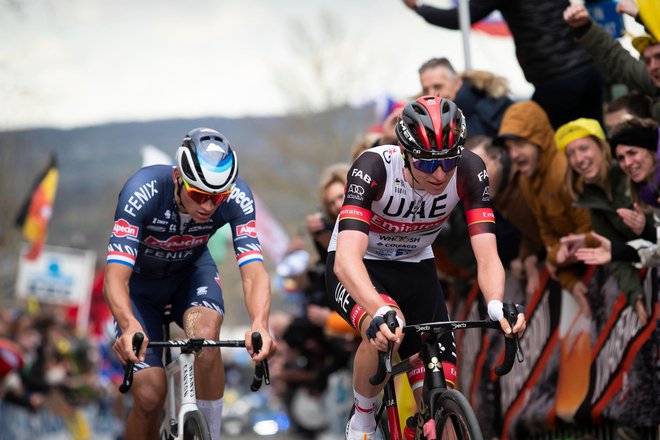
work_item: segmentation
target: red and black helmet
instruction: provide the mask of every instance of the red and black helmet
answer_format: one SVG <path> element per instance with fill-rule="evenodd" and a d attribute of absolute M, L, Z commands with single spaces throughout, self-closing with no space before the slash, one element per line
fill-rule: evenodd
<path fill-rule="evenodd" d="M 463 113 L 452 100 L 432 96 L 424 96 L 405 105 L 396 127 L 397 138 L 402 146 L 415 158 L 428 159 L 435 159 L 459 155 L 465 140 L 466 130 L 466 125 Z"/>

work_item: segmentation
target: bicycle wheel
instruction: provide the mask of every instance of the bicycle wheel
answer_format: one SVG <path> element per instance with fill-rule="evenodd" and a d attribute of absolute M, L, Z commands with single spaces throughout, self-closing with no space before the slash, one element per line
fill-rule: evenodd
<path fill-rule="evenodd" d="M 441 394 L 438 398 L 434 417 L 437 440 L 445 438 L 454 438 L 451 434 L 453 429 L 456 435 L 455 438 L 462 440 L 483 440 L 482 433 L 476 417 L 467 399 L 459 392 L 455 390 L 449 389 Z M 447 437 L 443 437 L 444 433 L 448 434 Z"/>
<path fill-rule="evenodd" d="M 211 437 L 208 425 L 203 415 L 200 411 L 192 411 L 185 414 L 183 432 L 183 440 L 211 440 Z"/>

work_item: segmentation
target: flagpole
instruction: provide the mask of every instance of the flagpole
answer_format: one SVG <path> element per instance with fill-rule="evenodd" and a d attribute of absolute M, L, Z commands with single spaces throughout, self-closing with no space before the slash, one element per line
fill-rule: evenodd
<path fill-rule="evenodd" d="M 469 0 L 458 0 L 459 14 L 459 24 L 463 39 L 464 59 L 464 70 L 470 70 L 472 65 L 471 61 L 470 46 L 470 30 L 471 26 L 470 19 Z"/>

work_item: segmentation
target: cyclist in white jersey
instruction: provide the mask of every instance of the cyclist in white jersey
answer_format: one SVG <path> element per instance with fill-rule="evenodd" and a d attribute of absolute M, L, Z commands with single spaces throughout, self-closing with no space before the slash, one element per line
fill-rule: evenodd
<path fill-rule="evenodd" d="M 452 101 L 431 96 L 424 96 L 405 105 L 396 129 L 399 146 L 388 145 L 370 149 L 361 155 L 349 170 L 344 202 L 328 250 L 327 283 L 328 295 L 339 314 L 361 333 L 363 340 L 355 355 L 353 384 L 356 411 L 347 425 L 346 436 L 347 440 L 371 440 L 375 438 L 374 406 L 384 383 L 373 387 L 367 379 L 377 370 L 377 350 L 386 351 L 388 340 L 396 343 L 401 357 L 410 356 L 420 349 L 417 337 L 403 340 L 400 329 L 393 333 L 384 325 L 383 316 L 390 310 L 395 310 L 400 325 L 449 319 L 444 298 L 436 273 L 431 245 L 458 202 L 462 202 L 467 218 L 471 244 L 478 266 L 478 281 L 487 303 L 490 318 L 499 321 L 504 332 L 522 334 L 525 327 L 525 317 L 521 312 L 512 330 L 503 315 L 504 269 L 497 253 L 494 218 L 488 192 L 488 175 L 483 161 L 469 150 L 463 150 L 466 129 L 464 115 Z M 453 337 L 450 333 L 441 343 L 445 349 L 442 364 L 449 384 L 456 381 L 456 363 Z M 420 401 L 423 371 L 412 370 L 408 375 L 416 401 Z"/>

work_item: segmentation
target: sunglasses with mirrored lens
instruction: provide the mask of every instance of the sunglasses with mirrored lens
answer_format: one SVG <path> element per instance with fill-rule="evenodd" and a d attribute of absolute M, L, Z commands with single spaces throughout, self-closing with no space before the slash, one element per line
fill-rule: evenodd
<path fill-rule="evenodd" d="M 461 157 L 460 155 L 448 158 L 436 159 L 417 159 L 413 158 L 412 162 L 414 167 L 418 170 L 422 172 L 427 174 L 431 174 L 436 171 L 440 167 L 446 173 L 452 170 L 457 166 Z"/>
<path fill-rule="evenodd" d="M 202 204 L 209 200 L 211 200 L 214 205 L 217 205 L 227 200 L 231 193 L 233 189 L 233 184 L 230 189 L 221 193 L 214 194 L 205 192 L 191 186 L 184 180 L 182 179 L 184 186 L 189 197 L 195 202 L 201 205 Z"/>

